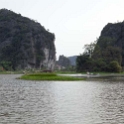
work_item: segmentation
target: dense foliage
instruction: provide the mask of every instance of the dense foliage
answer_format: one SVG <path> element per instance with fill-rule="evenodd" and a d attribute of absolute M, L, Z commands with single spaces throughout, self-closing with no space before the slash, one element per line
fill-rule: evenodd
<path fill-rule="evenodd" d="M 93 43 L 85 45 L 85 49 L 83 54 L 78 56 L 77 59 L 77 71 L 81 72 L 84 71 L 96 71 L 113 72 L 121 72 L 124 65 L 124 39 L 124 32 L 123 28 L 124 26 L 124 22 L 120 23 L 114 24 L 109 24 L 104 27 L 101 33 L 101 36 Z"/>
<path fill-rule="evenodd" d="M 102 50 L 101 51 L 97 45 L 96 47 L 92 54 L 88 54 L 84 53 L 81 55 L 77 57 L 77 71 L 81 72 L 82 71 L 92 71 L 96 72 L 94 71 L 100 72 L 98 71 L 111 72 L 121 72 L 122 69 L 121 64 L 122 61 L 120 60 L 122 60 L 121 51 L 117 48 L 112 47 Z M 96 54 L 97 53 L 99 54 Z"/>
<path fill-rule="evenodd" d="M 4 61 L 4 63 L 12 63 L 7 66 L 11 65 L 12 69 L 23 68 L 25 68 L 28 64 L 32 63 L 35 67 L 39 67 L 40 66 L 40 62 L 44 60 L 45 58 L 44 51 L 43 53 L 43 48 L 48 48 L 51 52 L 51 56 L 54 56 L 55 54 L 55 50 L 54 41 L 55 37 L 54 34 L 53 34 L 48 31 L 42 26 L 37 22 L 28 18 L 24 17 L 21 16 L 21 14 L 17 14 L 9 10 L 4 9 L 0 10 L 0 62 Z"/>

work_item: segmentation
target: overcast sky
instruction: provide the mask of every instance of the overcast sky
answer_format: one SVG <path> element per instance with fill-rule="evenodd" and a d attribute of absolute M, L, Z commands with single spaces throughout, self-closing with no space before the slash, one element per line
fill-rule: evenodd
<path fill-rule="evenodd" d="M 38 21 L 41 25 L 50 30 L 50 32 L 54 33 L 56 37 L 55 43 L 56 47 L 57 56 L 62 55 L 69 56 L 78 55 L 83 52 L 83 46 L 92 42 L 96 40 L 99 36 L 101 31 L 106 24 L 110 22 L 113 23 L 124 20 L 124 0 L 0 0 L 0 9 L 5 8 L 13 11 L 22 15 Z"/>

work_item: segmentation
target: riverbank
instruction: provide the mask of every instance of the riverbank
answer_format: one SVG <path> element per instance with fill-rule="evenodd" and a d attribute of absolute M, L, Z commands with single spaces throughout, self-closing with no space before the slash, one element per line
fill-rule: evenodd
<path fill-rule="evenodd" d="M 35 71 L 34 72 L 30 71 L 2 71 L 4 72 L 0 72 L 0 74 L 24 74 L 19 78 L 17 79 L 32 80 L 37 80 L 41 81 L 39 80 L 43 81 L 41 80 L 50 81 L 72 81 L 85 80 L 89 79 L 88 80 L 90 79 L 91 80 L 102 78 L 113 77 L 122 77 L 124 76 L 124 72 L 118 73 L 102 72 L 86 72 L 88 73 L 84 72 L 80 73 L 72 72 L 73 73 L 67 72 L 64 73 L 62 72 L 46 73 Z"/>

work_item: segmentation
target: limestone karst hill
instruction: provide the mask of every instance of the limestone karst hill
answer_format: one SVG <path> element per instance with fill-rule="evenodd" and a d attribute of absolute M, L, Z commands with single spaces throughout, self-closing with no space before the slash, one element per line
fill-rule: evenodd
<path fill-rule="evenodd" d="M 3 64 L 9 63 L 9 64 L 14 70 L 18 69 L 33 68 L 40 68 L 53 69 L 55 64 L 55 52 L 56 54 L 54 41 L 55 39 L 55 35 L 46 30 L 46 29 L 37 22 L 33 20 L 26 17 L 21 16 L 21 14 L 16 14 L 15 12 L 5 9 L 1 9 L 0 12 L 0 63 L 5 63 Z"/>
<path fill-rule="evenodd" d="M 122 22 L 112 23 L 108 23 L 102 30 L 99 38 L 94 42 L 90 44 L 86 44 L 85 46 L 85 50 L 83 54 L 78 56 L 77 59 L 77 71 L 90 71 L 95 72 L 93 71 L 100 72 L 119 72 L 123 71 L 124 65 L 124 21 Z"/>
<path fill-rule="evenodd" d="M 111 60 L 109 61 L 115 60 L 119 62 L 120 64 L 120 65 L 124 66 L 124 22 L 120 22 L 116 23 L 109 23 L 105 26 L 101 32 L 101 34 L 96 45 L 97 45 L 95 50 L 94 53 L 95 57 L 104 58 L 107 60 Z"/>

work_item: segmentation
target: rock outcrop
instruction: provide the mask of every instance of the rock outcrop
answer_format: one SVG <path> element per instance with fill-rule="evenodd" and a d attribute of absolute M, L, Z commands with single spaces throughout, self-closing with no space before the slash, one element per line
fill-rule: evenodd
<path fill-rule="evenodd" d="M 48 31 L 42 26 L 37 22 L 26 17 L 21 16 L 21 14 L 17 14 L 9 10 L 5 9 L 1 9 L 0 12 L 0 63 L 3 62 L 7 63 L 8 61 L 14 70 L 18 69 L 35 68 L 41 69 L 42 68 L 49 69 L 53 70 L 55 65 L 55 61 L 56 59 L 55 54 L 56 54 L 54 42 L 55 38 L 54 34 Z"/>
<path fill-rule="evenodd" d="M 90 72 L 88 71 L 93 72 L 121 72 L 123 67 L 124 67 L 124 22 L 120 22 L 118 23 L 114 23 L 116 24 L 109 23 L 105 26 L 101 32 L 101 34 L 99 38 L 94 42 L 90 44 L 85 45 L 85 49 L 84 53 L 78 56 L 76 61 L 77 63 L 76 68 L 78 72 L 85 72 L 83 71 Z"/>
<path fill-rule="evenodd" d="M 121 52 L 122 61 L 121 65 L 124 66 L 124 22 L 119 22 L 117 23 L 113 23 L 115 24 L 109 23 L 105 26 L 101 32 L 101 34 L 98 40 L 97 45 L 101 50 L 102 51 L 106 51 L 108 47 L 109 49 L 110 47 L 116 50 L 117 49 L 119 49 Z"/>
<path fill-rule="evenodd" d="M 69 68 L 67 67 L 71 66 L 70 60 L 66 57 L 64 55 L 60 55 L 59 58 L 58 62 L 57 60 L 57 65 L 58 65 L 64 68 Z"/>

